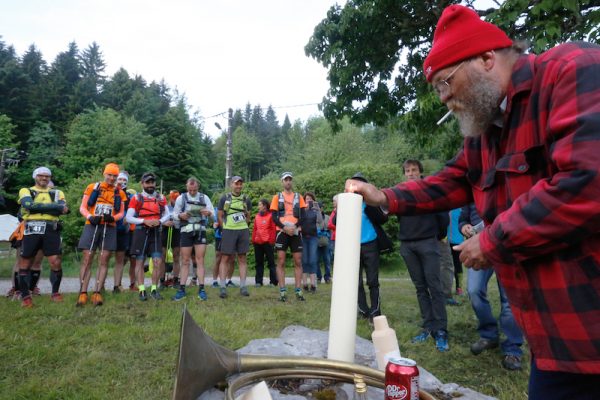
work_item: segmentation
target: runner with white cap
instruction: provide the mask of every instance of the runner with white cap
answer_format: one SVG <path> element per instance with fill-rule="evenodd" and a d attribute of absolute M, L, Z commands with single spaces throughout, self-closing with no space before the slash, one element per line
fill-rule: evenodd
<path fill-rule="evenodd" d="M 29 273 L 36 255 L 40 249 L 48 259 L 51 269 L 50 278 L 52 285 L 52 300 L 58 302 L 63 300 L 62 295 L 58 292 L 62 276 L 61 255 L 61 244 L 59 216 L 65 214 L 69 211 L 62 191 L 50 188 L 49 183 L 52 175 L 50 169 L 46 167 L 39 167 L 34 170 L 32 176 L 35 181 L 35 185 L 29 188 L 22 188 L 19 192 L 19 202 L 22 207 L 22 215 L 24 222 L 24 232 L 21 249 L 21 262 L 19 268 L 19 288 L 22 298 L 22 306 L 28 308 L 33 306 L 30 290 Z"/>

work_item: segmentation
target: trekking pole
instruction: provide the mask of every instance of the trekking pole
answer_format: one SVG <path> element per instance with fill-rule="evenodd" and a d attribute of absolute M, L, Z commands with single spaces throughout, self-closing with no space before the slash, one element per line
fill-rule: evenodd
<path fill-rule="evenodd" d="M 162 231 L 159 231 L 159 228 L 155 228 L 154 231 L 154 246 L 155 246 L 154 251 L 155 255 L 158 251 L 157 247 L 158 245 L 157 234 Z"/>
<path fill-rule="evenodd" d="M 147 247 L 147 242 L 149 234 L 149 228 L 147 227 L 145 228 L 146 232 L 145 238 L 141 254 L 143 256 L 145 255 L 146 245 Z"/>
<path fill-rule="evenodd" d="M 103 231 L 101 247 L 101 251 L 100 256 L 102 257 L 104 249 L 105 238 L 106 232 L 106 223 L 104 223 L 103 226 Z"/>
<path fill-rule="evenodd" d="M 91 252 L 93 251 L 93 247 L 95 242 L 96 232 L 97 234 L 98 225 L 95 225 L 94 233 L 92 239 L 89 250 Z"/>

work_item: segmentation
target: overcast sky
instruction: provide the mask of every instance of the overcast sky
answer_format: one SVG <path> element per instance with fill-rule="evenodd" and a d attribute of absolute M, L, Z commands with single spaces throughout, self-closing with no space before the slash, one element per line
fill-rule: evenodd
<path fill-rule="evenodd" d="M 169 86 L 186 94 L 189 105 L 204 118 L 226 111 L 229 107 L 243 109 L 248 101 L 253 105 L 283 107 L 274 109 L 281 124 L 287 112 L 292 122 L 298 118 L 304 120 L 312 115 L 321 115 L 316 106 L 282 108 L 288 106 L 320 103 L 327 90 L 326 70 L 314 60 L 305 56 L 304 48 L 317 24 L 326 17 L 327 10 L 335 3 L 344 4 L 346 0 L 212 0 L 0 0 L 0 34 L 5 43 L 14 46 L 20 57 L 32 42 L 41 51 L 45 60 L 50 64 L 58 53 L 67 49 L 69 42 L 75 41 L 81 50 L 95 41 L 100 47 L 107 65 L 106 72 L 109 77 L 122 66 L 132 75 L 140 74 L 148 81 L 164 79 Z M 212 135 L 219 134 L 214 122 L 226 126 L 226 118 L 217 117 L 205 119 L 205 131 Z"/>

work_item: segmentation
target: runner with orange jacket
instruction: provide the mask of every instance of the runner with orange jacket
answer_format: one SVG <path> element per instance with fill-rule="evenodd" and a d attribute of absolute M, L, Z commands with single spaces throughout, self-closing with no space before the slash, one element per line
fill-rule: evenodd
<path fill-rule="evenodd" d="M 83 257 L 80 269 L 80 293 L 76 305 L 83 306 L 87 303 L 88 299 L 87 291 L 91 275 L 91 265 L 97 249 L 100 248 L 100 255 L 95 287 L 91 300 L 95 306 L 103 305 L 103 299 L 100 291 L 104 284 L 108 270 L 108 262 L 112 253 L 117 249 L 116 221 L 123 219 L 125 204 L 127 198 L 125 193 L 116 184 L 119 173 L 119 166 L 113 163 L 109 163 L 104 167 L 104 181 L 90 184 L 85 189 L 81 205 L 79 210 L 86 221 L 78 246 L 83 251 Z"/>

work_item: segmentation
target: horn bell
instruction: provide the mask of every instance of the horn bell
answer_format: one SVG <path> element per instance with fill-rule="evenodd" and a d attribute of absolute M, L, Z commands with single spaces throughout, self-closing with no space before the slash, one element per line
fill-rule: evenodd
<path fill-rule="evenodd" d="M 222 381 L 230 374 L 239 371 L 239 357 L 238 353 L 221 346 L 212 340 L 195 322 L 185 306 L 182 314 L 181 331 L 175 385 L 172 400 L 185 400 L 194 399 L 202 393 Z"/>

